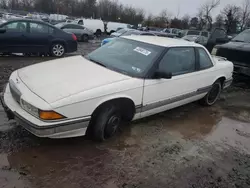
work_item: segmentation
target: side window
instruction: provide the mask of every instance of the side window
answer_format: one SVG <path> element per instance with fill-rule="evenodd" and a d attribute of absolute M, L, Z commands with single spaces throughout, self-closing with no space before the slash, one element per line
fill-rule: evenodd
<path fill-rule="evenodd" d="M 63 26 L 62 29 L 71 29 L 72 28 L 70 24 L 67 24 Z"/>
<path fill-rule="evenodd" d="M 72 28 L 75 29 L 84 29 L 84 27 L 80 25 L 72 25 Z"/>
<path fill-rule="evenodd" d="M 5 28 L 7 32 L 26 32 L 27 28 L 27 22 L 23 22 L 17 21 L 19 22 L 12 22 L 7 24 L 2 27 L 3 28 Z"/>
<path fill-rule="evenodd" d="M 84 25 L 83 20 L 79 20 L 78 23 L 80 25 Z"/>
<path fill-rule="evenodd" d="M 54 32 L 54 29 L 50 27 L 47 25 L 42 24 L 38 23 L 30 23 L 30 33 L 43 34 L 50 34 Z"/>
<path fill-rule="evenodd" d="M 140 35 L 152 36 L 156 36 L 154 34 L 150 33 L 141 33 Z"/>
<path fill-rule="evenodd" d="M 213 65 L 210 58 L 209 57 L 207 53 L 204 49 L 200 48 L 198 48 L 199 58 L 200 66 L 200 70 L 208 69 L 209 68 L 213 66 Z"/>
<path fill-rule="evenodd" d="M 159 70 L 166 72 L 170 72 L 174 75 L 173 76 L 187 73 L 194 72 L 195 70 L 195 52 L 194 48 L 182 47 L 180 48 L 170 48 L 161 61 L 159 65 Z"/>

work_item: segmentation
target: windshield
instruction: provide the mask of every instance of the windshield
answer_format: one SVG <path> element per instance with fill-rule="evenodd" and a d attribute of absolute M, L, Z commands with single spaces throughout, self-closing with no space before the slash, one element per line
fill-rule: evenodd
<path fill-rule="evenodd" d="M 248 42 L 246 43 L 250 42 L 250 30 L 246 30 L 244 31 L 239 34 L 234 38 L 231 40 L 236 42 L 238 41 L 239 42 Z"/>
<path fill-rule="evenodd" d="M 121 38 L 116 38 L 110 42 L 94 51 L 87 56 L 88 59 L 94 62 L 113 70 L 130 76 L 137 77 L 143 77 L 146 73 L 155 60 L 161 54 L 165 47 L 162 47 L 145 43 L 127 39 Z"/>
<path fill-rule="evenodd" d="M 187 33 L 187 35 L 200 35 L 200 31 L 189 30 Z"/>

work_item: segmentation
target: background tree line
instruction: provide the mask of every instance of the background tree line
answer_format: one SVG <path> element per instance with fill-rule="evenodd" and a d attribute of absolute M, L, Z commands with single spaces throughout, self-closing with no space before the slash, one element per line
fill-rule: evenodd
<path fill-rule="evenodd" d="M 135 8 L 131 6 L 121 4 L 118 0 L 42 0 L 0 0 L 0 8 L 10 10 L 21 10 L 33 12 L 35 11 L 50 14 L 54 13 L 63 14 L 75 17 L 81 17 L 101 19 L 105 21 L 117 21 L 136 25 L 141 23 L 145 26 L 166 27 L 172 27 L 182 29 L 194 28 L 195 29 L 205 29 L 210 30 L 214 27 L 222 27 L 226 29 L 228 33 L 234 33 L 237 29 L 242 30 L 250 26 L 250 0 L 242 0 L 236 4 L 230 4 L 226 6 L 221 10 L 219 15 L 213 20 L 213 12 L 218 6 L 220 4 L 220 0 L 209 0 L 201 5 L 197 12 L 196 16 L 192 17 L 186 15 L 181 18 L 179 16 L 179 12 L 175 16 L 166 9 L 162 10 L 158 15 L 154 15 L 150 14 L 146 16 L 145 10 L 139 8 Z"/>

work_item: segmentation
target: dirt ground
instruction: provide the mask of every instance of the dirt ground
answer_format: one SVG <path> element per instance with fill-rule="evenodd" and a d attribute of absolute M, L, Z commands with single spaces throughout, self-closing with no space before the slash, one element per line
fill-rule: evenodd
<path fill-rule="evenodd" d="M 95 143 L 84 137 L 71 139 L 56 140 L 36 138 L 13 121 L 8 121 L 1 107 L 0 110 L 0 188 L 46 188 L 50 187 L 57 188 L 150 188 L 224 188 L 244 188 L 250 187 L 250 78 L 236 77 L 233 86 L 224 91 L 218 103 L 212 107 L 204 107 L 194 103 L 141 120 L 124 126 L 117 136 L 103 143 Z M 11 72 L 18 68 L 51 59 L 47 57 L 26 57 L 14 56 L 12 57 L 0 57 L 0 90 L 6 82 Z M 86 54 L 99 46 L 99 41 L 92 41 L 89 43 L 79 44 L 79 50 L 76 54 Z"/>

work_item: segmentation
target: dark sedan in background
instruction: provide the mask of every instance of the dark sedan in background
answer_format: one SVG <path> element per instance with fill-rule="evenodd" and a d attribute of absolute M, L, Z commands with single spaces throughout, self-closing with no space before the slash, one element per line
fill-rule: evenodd
<path fill-rule="evenodd" d="M 250 76 L 250 29 L 247 29 L 239 34 L 230 41 L 224 44 L 219 44 L 214 47 L 212 51 L 212 55 L 214 55 L 221 56 L 226 58 L 234 63 L 234 72 L 240 74 L 247 76 Z"/>
<path fill-rule="evenodd" d="M 44 22 L 40 21 L 24 19 L 17 19 L 6 22 L 0 25 L 0 53 L 5 54 L 14 53 L 35 54 L 39 53 L 40 54 L 49 54 L 56 57 L 62 57 L 65 53 L 69 53 L 77 51 L 77 39 L 75 35 L 70 33 L 65 32 L 62 30 Z"/>
<path fill-rule="evenodd" d="M 76 36 L 78 40 L 79 41 L 88 42 L 89 39 L 94 39 L 94 32 L 87 28 L 81 25 L 76 24 L 72 23 L 59 23 L 55 25 L 56 27 L 61 29 L 65 31 L 66 32 L 70 33 L 74 33 Z"/>

